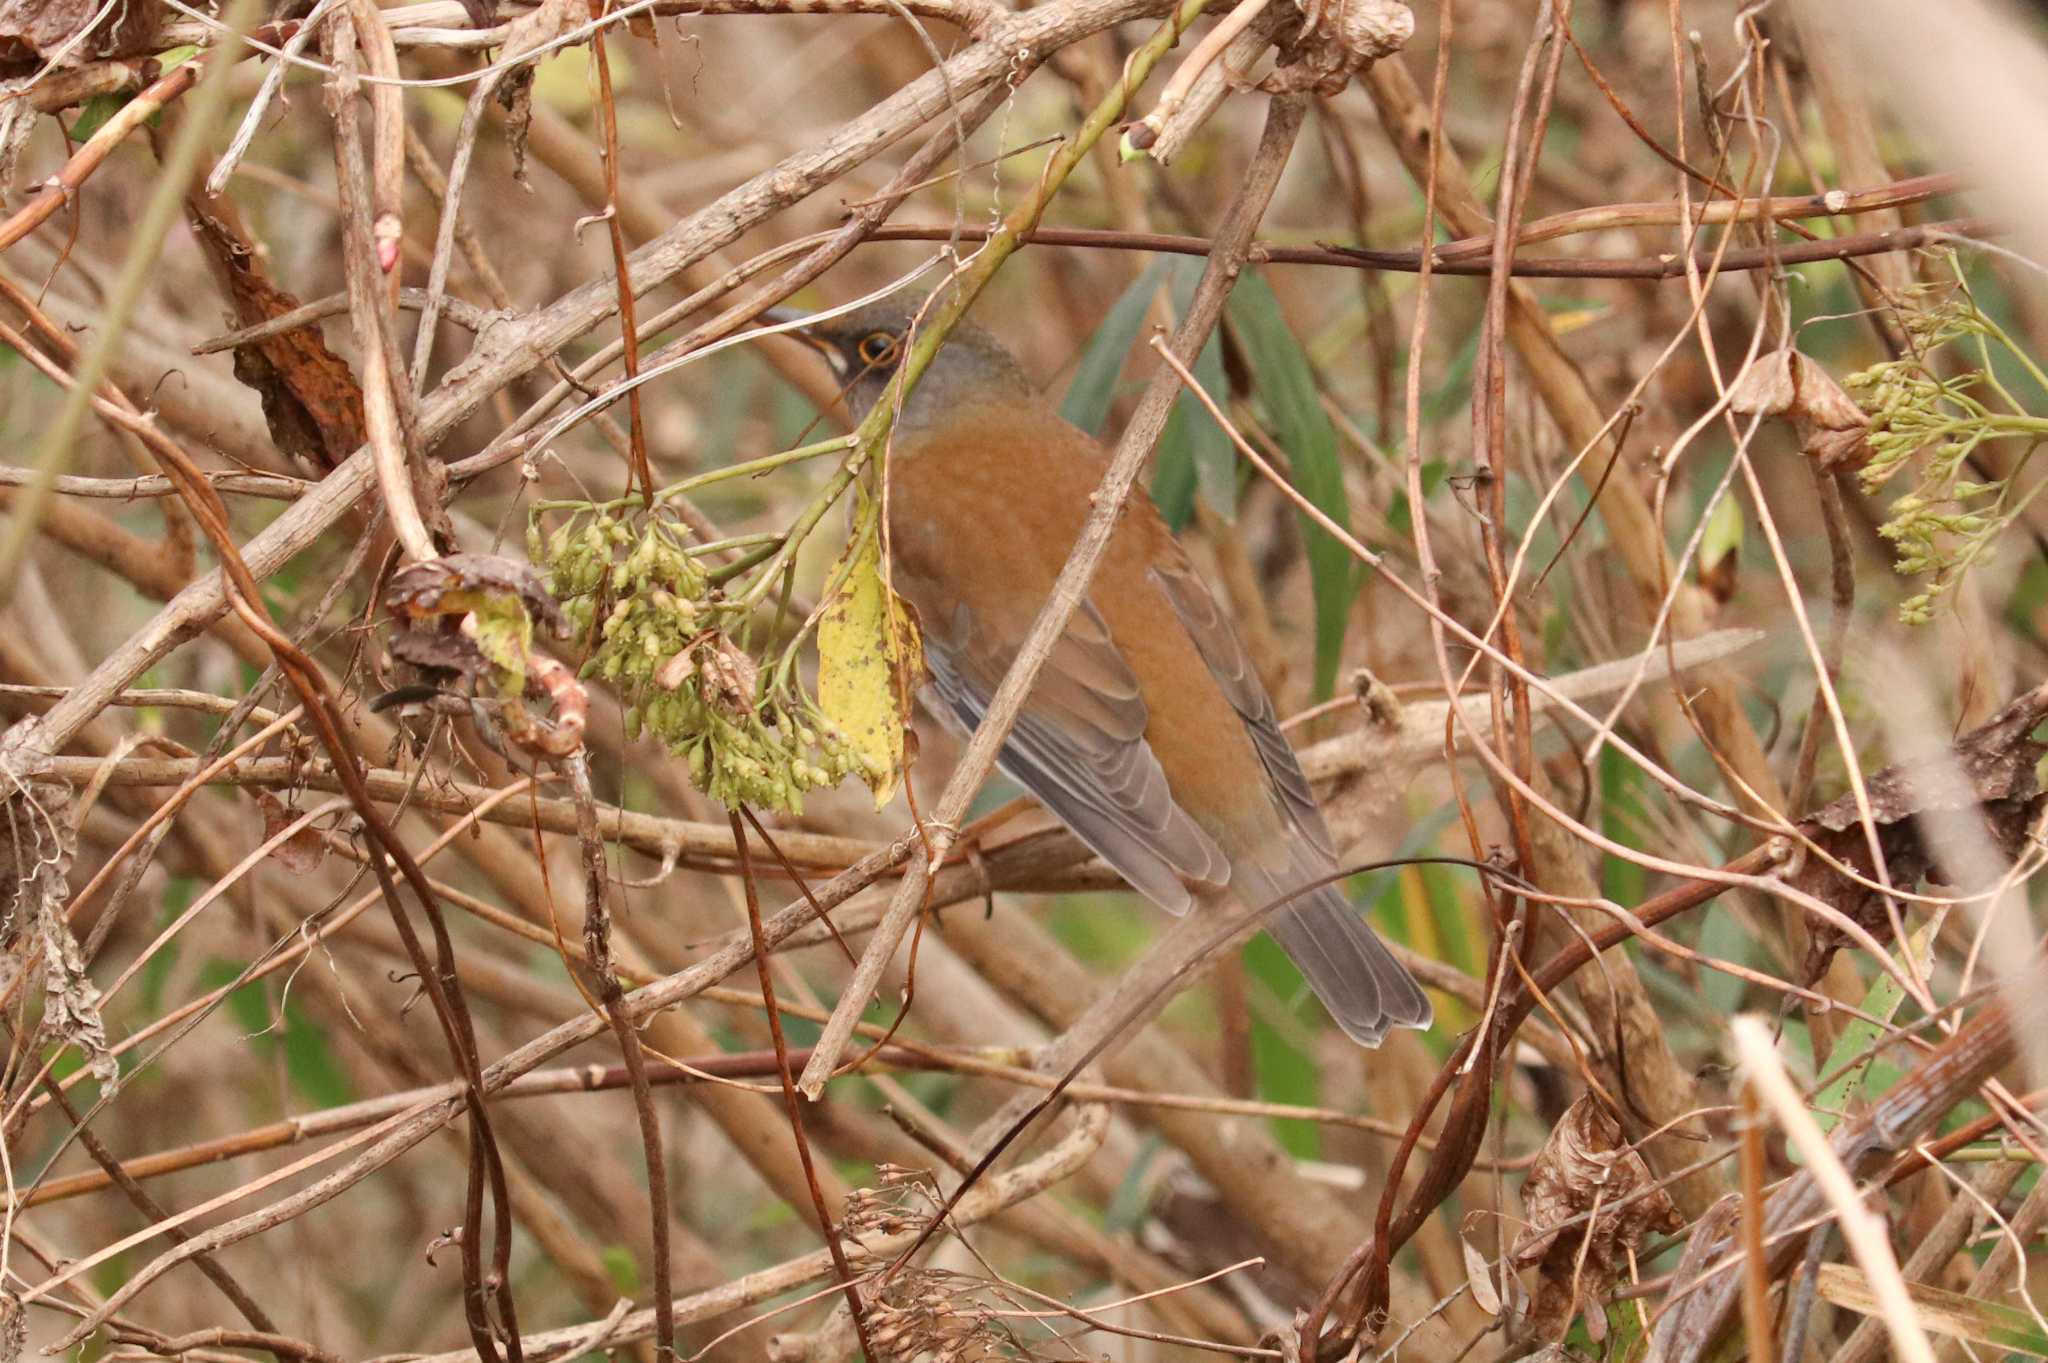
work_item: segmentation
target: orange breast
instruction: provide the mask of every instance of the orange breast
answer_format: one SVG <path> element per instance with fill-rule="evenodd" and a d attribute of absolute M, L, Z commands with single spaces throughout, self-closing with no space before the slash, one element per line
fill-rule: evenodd
<path fill-rule="evenodd" d="M 1098 444 L 1042 408 L 1005 404 L 963 410 L 946 433 L 920 432 L 899 437 L 890 459 L 887 501 L 895 588 L 916 607 L 926 632 L 958 649 L 969 646 L 957 630 L 992 631 L 1010 652 L 1021 642 L 1080 535 L 1108 457 Z M 1171 535 L 1146 497 L 1138 495 L 1120 520 L 1089 596 L 1137 678 L 1150 715 L 1146 734 L 1177 801 L 1234 859 L 1268 843 L 1281 828 L 1253 743 L 1164 595 L 1154 587 L 1147 570 Z"/>

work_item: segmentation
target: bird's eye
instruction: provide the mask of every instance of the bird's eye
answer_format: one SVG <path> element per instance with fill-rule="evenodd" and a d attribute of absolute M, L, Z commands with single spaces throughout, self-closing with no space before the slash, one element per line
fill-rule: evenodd
<path fill-rule="evenodd" d="M 891 362 L 896 356 L 897 342 L 895 337 L 885 332 L 877 332 L 864 337 L 857 345 L 856 350 L 860 359 L 869 366 L 877 366 Z"/>

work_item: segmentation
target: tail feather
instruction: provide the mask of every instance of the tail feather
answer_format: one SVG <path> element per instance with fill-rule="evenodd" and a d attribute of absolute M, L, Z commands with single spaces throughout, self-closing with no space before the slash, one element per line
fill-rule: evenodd
<path fill-rule="evenodd" d="M 1351 1039 L 1368 1046 L 1378 1046 L 1392 1026 L 1428 1028 L 1434 1014 L 1429 1000 L 1407 969 L 1395 958 L 1336 886 L 1322 886 L 1273 911 L 1265 920 L 1266 929 L 1300 969 L 1337 1024 Z M 1239 892 L 1264 905 L 1282 893 L 1267 875 L 1244 875 L 1241 867 L 1236 880 Z"/>

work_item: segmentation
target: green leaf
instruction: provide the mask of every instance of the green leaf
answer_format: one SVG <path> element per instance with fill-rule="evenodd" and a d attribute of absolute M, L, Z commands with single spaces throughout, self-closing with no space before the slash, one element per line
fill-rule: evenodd
<path fill-rule="evenodd" d="M 265 1033 L 273 1022 L 259 982 L 252 981 L 230 992 L 222 1003 L 224 1008 L 238 1030 L 247 1036 Z M 215 957 L 208 961 L 199 971 L 198 982 L 202 989 L 211 991 L 231 984 L 243 974 L 244 964 Z"/>
<path fill-rule="evenodd" d="M 1637 1300 L 1626 1300 L 1606 1305 L 1603 1314 L 1606 1329 L 1597 1341 L 1588 1328 L 1584 1313 L 1574 1319 L 1565 1339 L 1563 1357 L 1626 1360 L 1638 1357 L 1644 1340 L 1642 1311 Z"/>
<path fill-rule="evenodd" d="M 1152 299 L 1166 277 L 1167 260 L 1161 259 L 1146 268 L 1115 302 L 1087 344 L 1061 405 L 1061 415 L 1076 427 L 1099 435 L 1108 418 L 1118 379 L 1125 360 L 1142 327 Z"/>
<path fill-rule="evenodd" d="M 1632 845 L 1637 836 L 1640 803 L 1637 797 L 1641 779 L 1639 769 L 1609 744 L 1601 748 L 1597 770 L 1602 792 L 1603 830 L 1609 838 L 1623 845 Z M 1646 893 L 1647 875 L 1642 868 L 1617 856 L 1608 855 L 1603 861 L 1603 892 L 1619 904 L 1637 903 Z"/>
<path fill-rule="evenodd" d="M 1287 326 L 1276 296 L 1257 272 L 1245 273 L 1231 296 L 1228 312 L 1256 376 L 1258 394 L 1275 436 L 1289 457 L 1294 485 L 1309 502 L 1342 528 L 1350 527 L 1335 430 L 1319 404 L 1315 375 L 1301 346 Z M 1356 560 L 1333 536 L 1304 515 L 1304 531 L 1315 603 L 1316 627 L 1315 698 L 1326 699 L 1333 690 L 1352 601 L 1362 578 Z"/>
<path fill-rule="evenodd" d="M 1862 1002 L 1861 1012 L 1869 1017 L 1853 1017 L 1840 1035 L 1830 1053 L 1832 1065 L 1841 1057 L 1860 1057 L 1851 1063 L 1812 1100 L 1813 1115 L 1824 1131 L 1831 1131 L 1851 1102 L 1858 1100 L 1873 1073 L 1888 1078 L 1879 1091 L 1898 1076 L 1897 1068 L 1876 1064 L 1873 1051 L 1890 1028 L 1878 1025 L 1890 1022 L 1905 998 L 1903 987 L 1887 972 L 1880 972 Z M 1893 960 L 1903 962 L 1908 954 L 1926 968 L 1934 923 L 1930 920 L 1910 934 L 1905 952 L 1894 951 Z"/>
<path fill-rule="evenodd" d="M 286 1073 L 292 1085 L 308 1102 L 323 1108 L 340 1106 L 354 1100 L 355 1092 L 328 1044 L 324 1031 L 293 1002 L 287 999 L 284 1011 L 284 1049 Z"/>
<path fill-rule="evenodd" d="M 285 1075 L 298 1095 L 317 1106 L 331 1108 L 354 1100 L 355 1092 L 331 1051 L 322 1028 L 287 996 L 280 1017 L 273 1017 L 262 981 L 252 981 L 232 991 L 224 1001 L 225 1010 L 252 1047 L 266 1056 L 282 1045 Z M 215 957 L 199 970 L 199 985 L 209 990 L 231 984 L 247 968 L 241 963 Z"/>
<path fill-rule="evenodd" d="M 132 98 L 131 94 L 108 93 L 93 96 L 85 102 L 68 130 L 68 138 L 76 143 L 88 140 L 102 127 Z"/>
<path fill-rule="evenodd" d="M 68 140 L 79 142 L 89 139 L 134 97 L 132 92 L 98 94 L 87 100 L 67 131 Z M 184 45 L 158 55 L 158 66 L 160 73 L 166 74 L 195 55 L 199 49 L 192 45 Z M 160 111 L 146 120 L 154 126 L 162 119 Z"/>
<path fill-rule="evenodd" d="M 1141 273 L 1112 306 L 1086 347 L 1060 407 L 1062 416 L 1076 426 L 1100 436 L 1108 420 L 1121 371 L 1144 326 L 1146 314 L 1161 285 L 1171 284 L 1174 316 L 1184 315 L 1204 268 L 1201 259 L 1163 256 Z M 1151 486 L 1153 499 L 1170 526 L 1178 530 L 1189 519 L 1196 493 L 1226 521 L 1234 515 L 1238 473 L 1230 440 L 1191 393 L 1183 393 L 1174 405 L 1159 444 Z M 1220 400 L 1227 386 L 1220 343 L 1213 335 L 1192 369 L 1203 389 Z"/>
<path fill-rule="evenodd" d="M 1148 1176 L 1154 1163 L 1166 1145 L 1157 1132 L 1145 1131 L 1140 1136 L 1140 1144 L 1127 1172 L 1114 1191 L 1104 1213 L 1104 1229 L 1114 1234 L 1135 1234 L 1149 1214 L 1154 1183 Z"/>
<path fill-rule="evenodd" d="M 1250 1036 L 1259 1097 L 1264 1101 L 1308 1106 L 1320 1104 L 1319 1070 L 1313 1057 L 1294 1047 L 1287 1033 L 1267 1022 L 1253 1009 Z M 1309 1021 L 1309 1027 L 1320 1026 L 1320 1006 L 1314 1003 L 1299 973 L 1272 938 L 1262 934 L 1246 944 L 1244 959 L 1248 973 L 1269 987 L 1280 999 L 1293 1002 L 1296 1016 Z M 1270 1123 L 1275 1139 L 1295 1158 L 1319 1158 L 1321 1129 L 1312 1121 L 1274 1118 Z"/>
<path fill-rule="evenodd" d="M 1412 513 L 1406 489 L 1396 492 L 1388 504 L 1385 514 L 1389 526 L 1399 534 L 1406 535 L 1412 530 Z M 1420 470 L 1420 486 L 1425 502 L 1442 486 L 1448 473 L 1448 464 L 1440 459 L 1425 460 Z"/>
<path fill-rule="evenodd" d="M 1696 945 L 1703 954 L 1741 964 L 1750 964 L 1753 943 L 1747 924 L 1735 914 L 1705 915 Z M 1726 1017 L 1738 1011 L 1747 985 L 1744 980 L 1719 970 L 1702 970 L 1698 978 L 1697 995 L 1707 1009 Z M 1633 899 L 1615 899 L 1619 903 L 1634 903 Z"/>
<path fill-rule="evenodd" d="M 155 1017 L 161 1012 L 166 990 L 179 956 L 179 942 L 174 937 L 145 964 L 140 974 L 139 986 L 143 1012 L 146 1016 Z M 201 883 L 193 877 L 172 877 L 166 884 L 157 926 L 159 931 L 170 926 L 197 896 Z"/>
<path fill-rule="evenodd" d="M 634 1296 L 640 1291 L 640 1275 L 638 1263 L 633 1251 L 629 1246 L 614 1244 L 605 1247 L 599 1254 L 604 1269 L 621 1295 Z"/>
<path fill-rule="evenodd" d="M 1184 426 L 1187 455 L 1203 502 L 1226 523 L 1234 518 L 1238 487 L 1236 453 L 1229 437 L 1192 392 L 1182 392 L 1172 413 Z M 1220 339 L 1213 331 L 1192 368 L 1199 387 L 1220 405 L 1226 399 L 1228 381 L 1224 369 Z M 1176 257 L 1168 263 L 1175 319 L 1186 316 L 1204 271 L 1205 261 L 1191 257 Z"/>
<path fill-rule="evenodd" d="M 1703 532 L 1698 558 L 1701 574 L 1712 574 L 1720 570 L 1724 561 L 1732 556 L 1739 556 L 1743 546 L 1746 528 L 1740 501 L 1733 495 L 1724 495 L 1714 506 Z"/>
<path fill-rule="evenodd" d="M 1146 910 L 1129 902 L 1133 896 L 1113 892 L 1064 894 L 1054 898 L 1046 924 L 1057 940 L 1076 956 L 1111 974 L 1135 962 L 1147 950 L 1157 926 Z"/>
<path fill-rule="evenodd" d="M 1182 392 L 1172 408 L 1158 448 L 1152 485 L 1152 498 L 1171 528 L 1179 531 L 1192 515 L 1196 495 L 1226 522 L 1234 517 L 1237 488 L 1235 452 L 1228 437 L 1193 392 Z M 1219 338 L 1212 334 L 1192 367 L 1197 383 L 1220 403 L 1227 387 Z M 1173 309 L 1176 318 L 1185 314 L 1202 273 L 1202 261 L 1177 257 L 1167 262 L 1171 278 Z"/>
<path fill-rule="evenodd" d="M 1152 499 L 1170 528 L 1177 531 L 1184 527 L 1192 515 L 1197 486 L 1196 466 L 1190 428 L 1192 424 L 1184 407 L 1176 402 L 1163 429 L 1155 458 L 1155 470 L 1151 482 Z"/>

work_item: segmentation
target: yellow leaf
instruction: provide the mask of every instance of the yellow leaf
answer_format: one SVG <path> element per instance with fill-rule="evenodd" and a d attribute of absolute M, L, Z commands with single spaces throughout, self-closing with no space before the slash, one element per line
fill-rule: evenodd
<path fill-rule="evenodd" d="M 827 580 L 837 586 L 821 617 L 818 632 L 819 666 L 818 697 L 823 714 L 838 728 L 859 761 L 880 809 L 893 795 L 904 768 L 909 705 L 921 659 L 915 623 L 883 581 L 875 520 L 865 515 Z"/>

